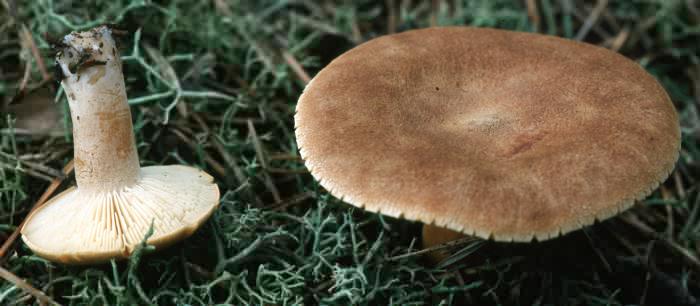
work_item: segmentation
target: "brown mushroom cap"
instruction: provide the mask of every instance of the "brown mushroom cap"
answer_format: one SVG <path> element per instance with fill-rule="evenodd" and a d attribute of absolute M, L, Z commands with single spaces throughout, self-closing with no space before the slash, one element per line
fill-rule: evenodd
<path fill-rule="evenodd" d="M 676 111 L 664 89 L 636 63 L 616 53 L 591 45 L 549 36 L 500 30 L 455 27 L 423 29 L 385 36 L 369 41 L 341 55 L 321 71 L 308 85 L 299 100 L 295 117 L 296 135 L 301 155 L 312 174 L 330 193 L 355 206 L 392 216 L 421 221 L 480 237 L 506 241 L 526 241 L 552 238 L 612 216 L 648 195 L 668 176 L 678 156 L 680 132 Z"/>

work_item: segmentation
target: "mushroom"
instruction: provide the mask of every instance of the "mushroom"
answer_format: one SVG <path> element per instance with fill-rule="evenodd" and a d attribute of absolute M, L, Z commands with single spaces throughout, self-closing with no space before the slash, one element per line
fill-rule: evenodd
<path fill-rule="evenodd" d="M 373 39 L 339 56 L 313 78 L 299 98 L 295 117 L 296 137 L 301 156 L 310 172 L 329 193 L 352 205 L 389 216 L 408 219 L 466 234 L 499 241 L 524 242 L 554 238 L 615 215 L 651 193 L 672 172 L 680 147 L 680 130 L 677 114 L 667 94 L 657 81 L 633 61 L 601 47 L 545 35 L 464 27 L 447 27 L 415 30 Z M 453 238 L 448 231 L 426 227 L 424 240 L 430 244 Z"/>
<path fill-rule="evenodd" d="M 213 213 L 219 202 L 219 190 L 212 177 L 201 170 L 181 165 L 140 167 L 134 138 L 130 111 L 127 101 L 121 60 L 109 27 L 101 26 L 85 32 L 72 33 L 64 37 L 57 56 L 57 62 L 64 76 L 61 84 L 68 98 L 73 127 L 75 173 L 77 186 L 64 191 L 30 214 L 21 231 L 23 240 L 36 254 L 53 261 L 69 264 L 81 264 L 103 262 L 111 259 L 128 257 L 152 227 L 153 233 L 146 243 L 159 248 L 189 236 Z"/>

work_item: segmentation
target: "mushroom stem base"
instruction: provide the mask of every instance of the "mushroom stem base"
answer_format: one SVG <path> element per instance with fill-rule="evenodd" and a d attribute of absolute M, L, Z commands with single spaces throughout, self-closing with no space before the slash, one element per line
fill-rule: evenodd
<path fill-rule="evenodd" d="M 422 230 L 422 236 L 423 248 L 428 248 L 451 241 L 465 237 L 465 234 L 433 225 L 428 224 L 424 224 Z M 436 264 L 450 256 L 450 251 L 444 249 L 429 253 L 428 256 L 431 263 Z"/>

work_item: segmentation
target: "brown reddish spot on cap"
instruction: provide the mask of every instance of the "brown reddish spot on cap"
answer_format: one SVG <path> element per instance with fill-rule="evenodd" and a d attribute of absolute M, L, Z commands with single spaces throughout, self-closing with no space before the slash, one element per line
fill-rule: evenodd
<path fill-rule="evenodd" d="M 668 96 L 656 80 L 633 61 L 603 48 L 550 36 L 489 29 L 454 27 L 425 29 L 384 36 L 367 42 L 341 55 L 321 71 L 309 84 L 299 100 L 295 117 L 296 134 L 300 152 L 312 174 L 329 192 L 353 205 L 392 216 L 421 221 L 486 238 L 523 241 L 548 239 L 614 215 L 650 193 L 671 171 L 678 156 L 680 133 L 677 114 Z"/>

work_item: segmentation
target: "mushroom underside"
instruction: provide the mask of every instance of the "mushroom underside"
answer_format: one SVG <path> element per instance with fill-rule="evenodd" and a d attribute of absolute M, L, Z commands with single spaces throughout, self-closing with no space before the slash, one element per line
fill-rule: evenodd
<path fill-rule="evenodd" d="M 190 235 L 210 216 L 218 204 L 219 191 L 211 176 L 197 169 L 184 166 L 153 166 L 142 168 L 138 182 L 122 189 L 110 192 L 93 191 L 89 189 L 73 188 L 66 190 L 32 213 L 22 230 L 23 240 L 33 251 L 41 256 L 57 262 L 82 264 L 99 262 L 114 258 L 124 258 L 129 256 L 137 245 L 142 242 L 150 228 L 153 227 L 153 233 L 148 240 L 148 244 L 158 247 L 165 246 Z"/>

